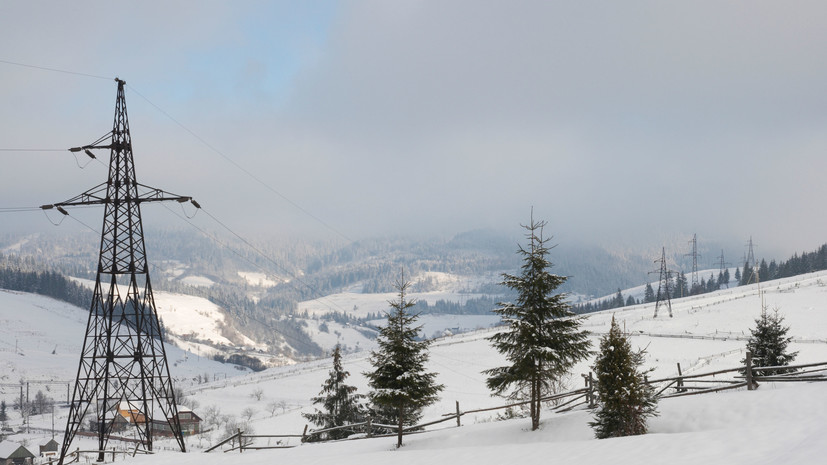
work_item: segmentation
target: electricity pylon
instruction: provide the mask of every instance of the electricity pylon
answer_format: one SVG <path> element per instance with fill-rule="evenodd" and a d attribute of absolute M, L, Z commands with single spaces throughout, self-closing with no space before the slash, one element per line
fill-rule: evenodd
<path fill-rule="evenodd" d="M 665 254 L 665 246 L 662 250 L 662 256 L 659 260 L 655 260 L 655 263 L 659 263 L 661 264 L 659 272 L 660 276 L 659 285 L 656 297 L 656 304 L 653 318 L 656 318 L 658 314 L 658 310 L 661 303 L 665 300 L 668 310 L 670 318 L 673 317 L 671 303 L 671 296 L 670 285 L 671 273 L 667 268 Z"/>
<path fill-rule="evenodd" d="M 185 451 L 174 392 L 150 281 L 140 209 L 141 203 L 171 200 L 181 202 L 193 201 L 190 197 L 179 196 L 140 184 L 136 180 L 124 91 L 125 81 L 116 78 L 118 87 L 113 131 L 91 145 L 69 149 L 74 152 L 84 151 L 92 157 L 91 149 L 110 149 L 109 175 L 107 181 L 67 201 L 40 207 L 44 209 L 55 208 L 66 215 L 65 208 L 74 206 L 105 205 L 96 281 L 75 385 L 59 460 L 62 465 L 74 438 L 91 408 L 92 424 L 98 436 L 98 461 L 102 461 L 116 419 L 120 416 L 133 426 L 142 445 L 148 450 L 153 449 L 153 432 L 162 430 L 176 438 L 181 450 Z"/>
<path fill-rule="evenodd" d="M 754 256 L 754 245 L 751 235 L 748 244 L 748 254 L 745 260 L 745 272 L 749 269 L 750 275 L 743 279 L 746 284 L 757 283 L 758 281 L 757 265 Z"/>
<path fill-rule="evenodd" d="M 695 290 L 699 286 L 698 271 L 698 267 L 697 260 L 700 255 L 697 251 L 697 234 L 693 234 L 693 239 L 687 242 L 692 245 L 692 251 L 684 256 L 691 256 L 693 261 L 692 270 L 692 281 L 691 290 Z"/>

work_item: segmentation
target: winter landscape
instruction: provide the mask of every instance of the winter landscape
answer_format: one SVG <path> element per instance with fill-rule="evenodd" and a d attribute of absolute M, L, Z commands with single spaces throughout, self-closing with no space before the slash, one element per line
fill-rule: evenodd
<path fill-rule="evenodd" d="M 81 2 L 0 2 L 0 445 L 0 465 L 61 465 L 70 463 L 187 464 L 500 464 L 505 463 L 640 464 L 822 464 L 827 453 L 827 217 L 821 213 L 827 193 L 827 116 L 826 5 L 822 2 L 703 0 L 684 3 L 655 1 L 475 0 L 173 2 L 150 0 L 137 4 L 92 0 Z"/>
<path fill-rule="evenodd" d="M 302 445 L 296 437 L 279 440 L 296 448 L 228 453 L 239 463 L 299 462 L 306 463 L 375 463 L 471 460 L 493 464 L 518 457 L 531 462 L 550 459 L 588 463 L 639 463 L 641 454 L 679 463 L 778 463 L 819 463 L 825 454 L 823 415 L 827 413 L 824 388 L 821 383 L 763 383 L 755 392 L 744 389 L 660 401 L 659 415 L 651 420 L 648 435 L 597 441 L 589 424 L 591 412 L 581 407 L 565 413 L 545 412 L 540 430 L 531 432 L 527 418 L 501 419 L 497 411 L 464 416 L 459 429 L 450 422 L 429 428 L 425 433 L 405 437 L 405 447 L 395 451 L 392 437 Z M 674 316 L 653 318 L 653 303 L 587 315 L 583 326 L 594 334 L 593 339 L 606 332 L 612 315 L 626 327 L 635 346 L 647 348 L 646 366 L 654 368 L 653 378 L 675 375 L 678 362 L 686 375 L 739 366 L 749 331 L 761 310 L 757 284 L 672 301 Z M 171 346 L 168 353 L 173 376 L 199 414 L 213 410 L 238 422 L 250 408 L 253 412 L 246 425 L 258 435 L 300 434 L 307 422 L 300 414 L 314 411 L 309 398 L 317 395 L 331 365 L 329 358 L 251 373 L 237 370 Z M 1 304 L 4 309 L 2 329 L 3 398 L 11 406 L 20 386 L 9 387 L 22 379 L 70 380 L 73 376 L 87 311 L 35 295 L 3 291 Z M 439 402 L 425 409 L 424 420 L 455 412 L 455 401 L 463 411 L 501 405 L 504 399 L 491 396 L 481 371 L 502 363 L 502 358 L 485 338 L 497 329 L 484 329 L 436 340 L 431 344 L 429 369 L 439 373 L 438 380 L 446 386 Z M 827 295 L 827 272 L 761 283 L 767 304 L 782 311 L 793 337 L 792 349 L 799 352 L 796 363 L 827 361 L 827 314 L 820 310 Z M 203 450 L 224 438 L 228 430 L 219 418 L 211 431 L 187 437 L 188 454 L 161 450 L 157 455 L 127 459 L 140 463 L 224 462 L 229 457 L 218 450 L 204 455 Z M 30 430 L 9 437 L 32 444 L 45 443 L 51 435 L 51 416 L 38 414 L 30 418 Z M 344 357 L 344 366 L 361 393 L 368 389 L 362 373 L 371 369 L 364 352 Z M 54 421 L 60 437 L 65 421 L 65 387 L 50 386 L 49 395 L 59 401 Z M 567 383 L 570 388 L 580 388 L 591 361 L 577 365 Z M 79 439 L 77 447 L 94 449 L 93 439 Z M 26 429 L 12 419 L 13 430 Z M 198 382 L 202 374 L 209 375 L 210 381 Z"/>

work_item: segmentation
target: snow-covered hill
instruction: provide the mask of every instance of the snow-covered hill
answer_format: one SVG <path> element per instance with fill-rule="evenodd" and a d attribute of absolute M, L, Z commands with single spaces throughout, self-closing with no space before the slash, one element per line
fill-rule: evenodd
<path fill-rule="evenodd" d="M 69 382 L 75 378 L 88 317 L 88 311 L 50 298 L 32 294 L 0 290 L 0 397 L 10 405 L 19 391 L 19 385 L 21 381 L 30 383 L 30 396 L 34 395 L 37 389 L 45 389 L 45 385 L 37 384 L 48 381 Z M 191 384 L 198 375 L 208 374 L 215 379 L 236 375 L 247 370 L 213 361 L 193 351 L 184 351 L 168 343 L 167 350 L 172 376 L 184 386 Z M 66 400 L 66 387 L 56 389 L 52 396 L 57 400 Z"/>
<path fill-rule="evenodd" d="M 275 461 L 344 464 L 450 462 L 490 464 L 516 460 L 532 463 L 551 460 L 582 463 L 638 463 L 652 461 L 675 463 L 819 463 L 827 453 L 825 415 L 827 411 L 827 384 L 788 385 L 765 383 L 755 392 L 737 391 L 661 401 L 660 416 L 651 421 L 649 434 L 639 437 L 596 441 L 588 425 L 590 413 L 583 409 L 561 414 L 545 412 L 540 432 L 528 432 L 528 420 L 496 421 L 496 411 L 463 416 L 463 426 L 408 437 L 402 450 L 393 450 L 392 440 L 380 439 L 324 444 L 308 444 L 292 449 L 253 452 L 230 456 L 234 463 L 269 463 Z M 755 284 L 673 301 L 673 317 L 663 308 L 654 319 L 652 303 L 589 315 L 583 325 L 595 334 L 593 340 L 607 330 L 613 315 L 624 325 L 637 347 L 648 347 L 648 364 L 656 369 L 655 376 L 676 374 L 678 362 L 685 373 L 738 365 L 743 356 L 744 340 L 763 305 Z M 195 452 L 223 438 L 226 422 L 240 419 L 245 408 L 253 410 L 250 426 L 257 434 L 299 434 L 306 423 L 300 413 L 313 411 L 310 398 L 318 394 L 331 363 L 326 359 L 233 376 L 203 384 L 190 383 L 184 386 L 187 396 L 198 403 L 197 413 L 219 413 L 215 431 L 188 438 L 189 448 Z M 28 376 L 45 376 L 52 371 L 65 379 L 71 376 L 64 365 L 74 368 L 84 326 L 84 312 L 41 297 L 2 292 L 0 298 L 3 317 L 1 363 L 16 370 L 3 383 L 17 382 L 24 369 Z M 504 401 L 490 396 L 480 371 L 504 362 L 485 339 L 494 329 L 481 330 L 436 340 L 431 347 L 430 369 L 439 373 L 438 381 L 446 385 L 439 402 L 425 410 L 426 420 L 454 411 L 457 400 L 463 410 L 499 405 Z M 779 309 L 789 325 L 798 362 L 827 361 L 827 273 L 823 272 L 761 284 L 766 306 Z M 227 454 L 182 454 L 167 452 L 154 456 L 128 460 L 157 464 L 198 462 L 205 465 L 227 461 Z M 174 350 L 173 376 L 180 379 L 217 367 L 213 363 Z M 371 368 L 365 352 L 346 355 L 343 366 L 352 373 L 349 381 L 365 393 L 368 387 L 363 373 Z M 589 361 L 574 368 L 569 387 L 582 386 L 580 374 L 589 372 Z M 18 355 L 10 345 L 15 336 L 24 355 Z M 56 424 L 64 425 L 66 409 L 58 411 Z M 31 442 L 41 441 L 38 436 L 29 435 Z M 48 419 L 34 419 L 45 427 Z M 3 393 L 9 404 L 13 393 Z"/>

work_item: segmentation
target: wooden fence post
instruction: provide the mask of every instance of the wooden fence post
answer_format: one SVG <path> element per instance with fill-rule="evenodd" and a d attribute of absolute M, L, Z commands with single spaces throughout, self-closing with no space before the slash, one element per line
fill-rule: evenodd
<path fill-rule="evenodd" d="M 242 453 L 243 453 L 244 444 L 243 443 L 242 433 L 239 427 L 237 430 L 237 434 L 239 445 L 239 452 Z"/>
<path fill-rule="evenodd" d="M 677 392 L 681 393 L 686 392 L 686 389 L 682 388 L 684 387 L 684 383 L 682 377 L 682 372 L 681 367 L 679 361 L 677 364 L 677 368 L 679 377 L 677 381 Z"/>
<path fill-rule="evenodd" d="M 303 431 L 301 438 L 301 442 L 304 443 L 307 441 L 307 435 L 308 425 L 306 424 Z"/>
<path fill-rule="evenodd" d="M 372 437 L 372 420 L 370 415 L 368 415 L 367 418 L 366 423 L 367 437 L 370 438 Z"/>
<path fill-rule="evenodd" d="M 589 408 L 593 408 L 596 406 L 596 402 L 594 390 L 594 384 L 593 373 L 589 372 L 588 378 L 586 379 L 587 395 L 587 404 Z"/>
<path fill-rule="evenodd" d="M 461 418 L 460 420 L 461 415 L 459 403 L 460 402 L 456 401 L 456 416 L 457 426 L 460 427 L 461 425 Z"/>
<path fill-rule="evenodd" d="M 745 367 L 745 374 L 747 385 L 748 390 L 754 390 L 752 367 L 752 353 L 749 351 L 746 352 Z"/>

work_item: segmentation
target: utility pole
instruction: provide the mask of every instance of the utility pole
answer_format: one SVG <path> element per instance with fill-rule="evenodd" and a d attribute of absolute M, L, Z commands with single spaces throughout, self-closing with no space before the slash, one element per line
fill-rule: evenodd
<path fill-rule="evenodd" d="M 140 442 L 147 451 L 153 448 L 152 422 L 167 424 L 183 452 L 185 448 L 178 416 L 177 406 L 151 287 L 141 217 L 141 203 L 161 201 L 193 202 L 190 197 L 180 196 L 137 183 L 124 92 L 125 81 L 117 79 L 117 95 L 113 131 L 92 144 L 70 149 L 73 153 L 82 151 L 94 158 L 91 150 L 106 149 L 110 150 L 109 173 L 107 181 L 67 201 L 40 207 L 45 210 L 55 208 L 65 215 L 68 207 L 98 205 L 105 206 L 96 281 L 77 375 L 59 461 L 62 465 L 72 442 L 90 408 L 96 416 L 98 439 L 98 462 L 103 461 L 103 451 L 106 447 L 115 421 L 125 409 Z"/>
<path fill-rule="evenodd" d="M 659 272 L 660 275 L 658 289 L 656 297 L 656 304 L 653 318 L 656 318 L 658 314 L 658 310 L 662 302 L 665 301 L 669 314 L 670 318 L 673 317 L 671 303 L 671 293 L 670 286 L 671 274 L 672 272 L 667 269 L 665 254 L 665 246 L 662 250 L 662 255 L 660 259 L 653 262 L 656 263 L 660 263 L 660 269 L 649 273 L 653 273 Z"/>
<path fill-rule="evenodd" d="M 748 244 L 748 252 L 747 256 L 745 260 L 745 273 L 748 269 L 751 274 L 747 277 L 742 277 L 745 283 L 746 284 L 757 283 L 758 279 L 755 260 L 754 255 L 754 244 L 751 235 Z"/>
<path fill-rule="evenodd" d="M 699 255 L 697 251 L 697 234 L 693 234 L 693 239 L 687 242 L 692 245 L 692 249 L 690 253 L 684 256 L 692 256 L 692 281 L 690 289 L 690 294 L 694 290 L 699 286 L 698 271 L 698 266 L 697 262 Z"/>

